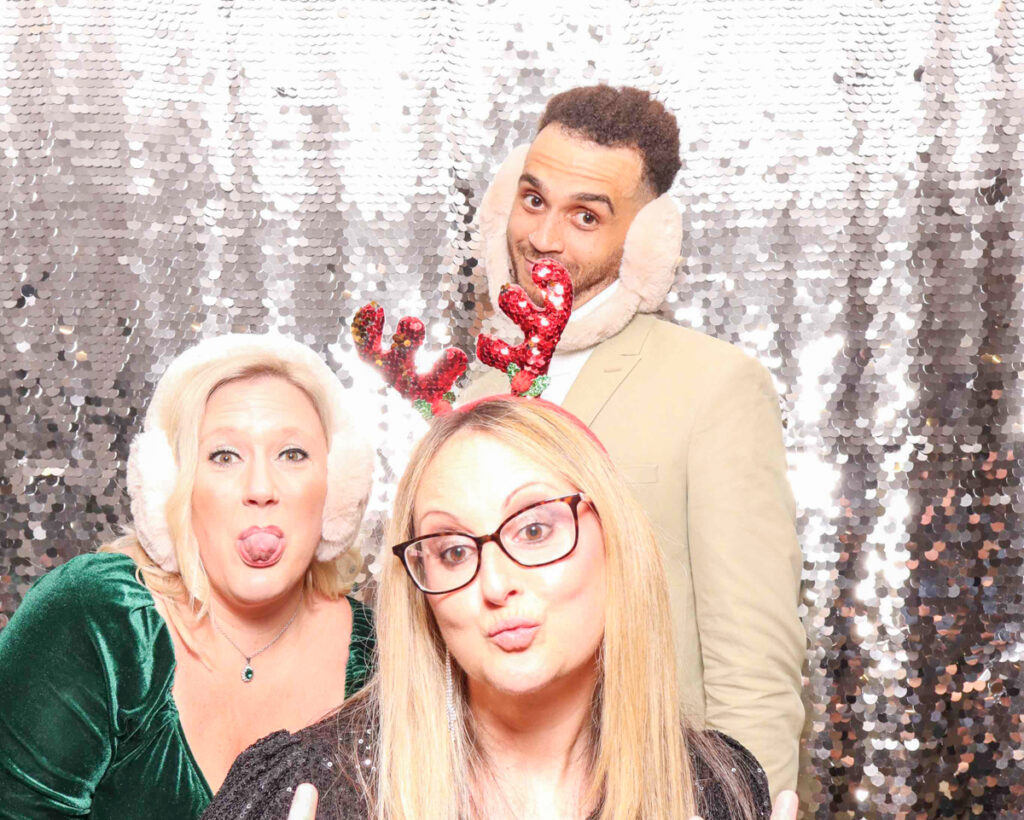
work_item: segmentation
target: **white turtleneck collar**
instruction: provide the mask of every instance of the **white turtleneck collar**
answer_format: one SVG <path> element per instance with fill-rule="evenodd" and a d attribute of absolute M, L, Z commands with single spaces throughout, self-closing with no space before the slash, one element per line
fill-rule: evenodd
<path fill-rule="evenodd" d="M 595 348 L 592 346 L 581 349 L 563 352 L 557 349 L 550 362 L 548 372 L 551 382 L 542 395 L 545 399 L 559 405 L 563 403 L 568 392 Z M 572 311 L 570 324 L 575 321 L 584 320 L 606 303 L 616 298 L 621 287 L 620 283 L 618 278 L 579 308 Z"/>

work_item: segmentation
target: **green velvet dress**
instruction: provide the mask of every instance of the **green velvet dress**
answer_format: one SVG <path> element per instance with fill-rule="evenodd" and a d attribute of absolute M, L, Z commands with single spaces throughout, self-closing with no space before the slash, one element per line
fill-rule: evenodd
<path fill-rule="evenodd" d="M 149 591 L 135 579 L 135 562 L 118 553 L 81 555 L 45 575 L 32 588 L 0 636 L 0 818 L 92 817 L 125 820 L 187 820 L 200 817 L 212 794 L 188 747 L 172 695 L 175 661 L 172 639 Z M 347 696 L 361 688 L 371 672 L 374 637 L 370 610 L 351 598 L 354 620 L 345 686 Z"/>

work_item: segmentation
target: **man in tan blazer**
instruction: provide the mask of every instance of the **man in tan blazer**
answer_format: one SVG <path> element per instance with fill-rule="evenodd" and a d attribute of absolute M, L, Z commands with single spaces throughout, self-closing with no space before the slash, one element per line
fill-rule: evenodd
<path fill-rule="evenodd" d="M 681 216 L 666 192 L 680 166 L 678 132 L 674 117 L 643 91 L 599 86 L 568 91 L 550 100 L 533 143 L 515 150 L 499 171 L 480 208 L 485 268 L 493 304 L 502 283 L 515 280 L 539 303 L 529 272 L 532 263 L 545 256 L 561 262 L 573 276 L 575 309 L 550 370 L 552 382 L 544 397 L 562 404 L 592 428 L 631 483 L 660 536 L 668 571 L 683 695 L 694 717 L 744 743 L 765 767 L 773 795 L 796 786 L 799 737 L 803 721 L 801 674 L 806 638 L 797 614 L 801 556 L 795 535 L 794 506 L 787 479 L 777 395 L 768 371 L 733 345 L 644 314 L 658 309 L 672 283 L 681 245 Z M 462 398 L 509 391 L 507 377 L 495 371 L 477 375 Z M 512 340 L 516 332 L 495 318 L 495 330 Z"/>

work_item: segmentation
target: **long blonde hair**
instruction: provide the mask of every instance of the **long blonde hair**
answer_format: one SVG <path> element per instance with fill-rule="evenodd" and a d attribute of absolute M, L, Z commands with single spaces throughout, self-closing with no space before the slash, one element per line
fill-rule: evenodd
<path fill-rule="evenodd" d="M 207 362 L 189 370 L 188 375 L 162 405 L 162 412 L 156 422 L 166 434 L 173 451 L 177 469 L 175 482 L 166 506 L 166 513 L 178 566 L 177 573 L 162 569 L 147 554 L 134 530 L 129 527 L 121 537 L 100 547 L 98 551 L 127 554 L 135 561 L 138 575 L 153 594 L 173 603 L 189 606 L 200 619 L 208 611 L 209 581 L 200 557 L 199 546 L 191 525 L 191 500 L 199 455 L 199 432 L 208 399 L 217 388 L 231 382 L 267 376 L 281 378 L 303 391 L 314 405 L 330 443 L 332 424 L 330 402 L 323 388 L 313 374 L 294 362 L 264 350 L 248 350 Z M 356 556 L 347 552 L 330 561 L 313 561 L 304 578 L 304 589 L 336 600 L 349 592 L 359 566 Z M 173 607 L 166 607 L 168 615 L 189 646 L 189 633 Z"/>
<path fill-rule="evenodd" d="M 735 805 L 735 818 L 754 816 L 742 783 L 731 784 L 728 763 L 700 734 L 685 730 L 677 692 L 667 586 L 660 552 L 648 521 L 609 458 L 585 429 L 551 405 L 493 398 L 468 410 L 440 416 L 417 446 L 398 486 L 388 542 L 397 544 L 414 536 L 414 497 L 428 465 L 449 439 L 468 430 L 490 435 L 559 475 L 588 496 L 601 518 L 607 566 L 605 632 L 599 655 L 599 678 L 593 705 L 594 724 L 590 733 L 588 803 L 602 820 L 688 817 L 695 814 L 695 789 L 686 740 L 709 746 L 701 751 Z M 480 815 L 470 784 L 488 774 L 474 739 L 463 674 L 453 664 L 457 732 L 450 738 L 446 711 L 445 648 L 425 597 L 409 580 L 399 560 L 389 560 L 382 574 L 378 599 L 379 668 L 374 687 L 361 698 L 379 722 L 375 781 L 366 785 L 377 820 L 411 820 L 422 817 L 459 819 Z"/>

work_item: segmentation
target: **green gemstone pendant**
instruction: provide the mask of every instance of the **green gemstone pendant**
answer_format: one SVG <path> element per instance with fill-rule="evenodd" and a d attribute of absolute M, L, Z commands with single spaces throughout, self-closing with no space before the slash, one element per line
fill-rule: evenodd
<path fill-rule="evenodd" d="M 254 676 L 254 671 L 250 665 L 246 664 L 241 676 L 242 680 L 246 683 L 251 682 Z"/>

